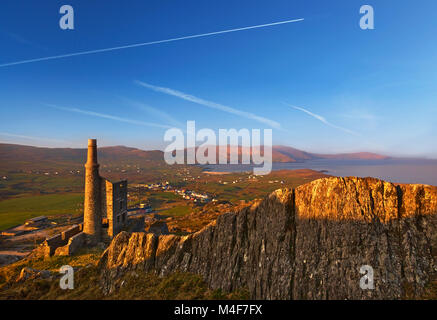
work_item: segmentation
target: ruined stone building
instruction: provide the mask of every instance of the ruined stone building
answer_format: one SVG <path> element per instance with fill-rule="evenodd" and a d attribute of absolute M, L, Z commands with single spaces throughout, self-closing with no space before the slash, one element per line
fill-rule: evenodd
<path fill-rule="evenodd" d="M 104 178 L 100 177 L 99 172 L 99 165 L 97 161 L 97 145 L 95 139 L 89 139 L 88 144 L 88 154 L 85 166 L 86 171 L 85 176 L 85 190 L 84 213 L 84 228 L 83 232 L 86 234 L 87 240 L 90 244 L 96 243 L 107 237 L 111 238 L 119 232 L 125 223 L 127 218 L 127 180 L 113 183 Z"/>
<path fill-rule="evenodd" d="M 95 139 L 88 139 L 88 148 L 87 161 L 85 165 L 85 186 L 84 215 L 83 224 L 75 225 L 63 232 L 45 240 L 42 246 L 43 256 L 60 255 L 68 255 L 72 254 L 84 245 L 94 245 L 102 241 L 109 240 L 121 231 L 127 220 L 127 182 L 126 180 L 113 183 L 99 175 L 99 165 L 97 161 L 97 144 Z"/>

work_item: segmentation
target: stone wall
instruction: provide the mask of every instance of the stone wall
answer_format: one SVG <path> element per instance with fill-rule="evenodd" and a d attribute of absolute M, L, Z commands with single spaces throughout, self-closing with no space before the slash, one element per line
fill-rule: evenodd
<path fill-rule="evenodd" d="M 67 240 L 78 233 L 83 231 L 83 224 L 78 224 L 80 225 L 75 225 L 68 229 L 62 232 L 61 235 L 63 240 Z"/>
<path fill-rule="evenodd" d="M 66 252 L 70 252 L 70 249 L 64 247 L 69 247 L 70 241 L 72 238 L 83 231 L 83 224 L 78 224 L 80 225 L 75 225 L 64 231 L 58 234 L 46 239 L 38 250 L 44 257 L 49 257 L 53 255 L 59 255 L 60 252 L 64 253 Z M 59 249 L 63 247 L 65 249 Z M 60 254 L 63 255 L 65 254 Z"/>
<path fill-rule="evenodd" d="M 121 231 L 126 222 L 127 218 L 127 180 L 113 183 L 113 205 L 114 225 L 113 229 L 115 234 Z"/>
<path fill-rule="evenodd" d="M 114 291 L 117 277 L 126 271 L 138 268 L 164 275 L 177 271 L 201 274 L 211 288 L 229 291 L 244 287 L 248 289 L 252 298 L 259 299 L 399 299 L 409 295 L 418 296 L 423 293 L 424 287 L 437 270 L 433 253 L 436 247 L 437 215 L 437 187 L 418 185 L 397 186 L 376 179 L 342 178 L 326 178 L 311 182 L 294 190 L 288 189 L 277 190 L 264 200 L 237 213 L 222 214 L 216 221 L 197 233 L 182 237 L 173 235 L 160 235 L 123 232 L 116 236 L 98 263 L 102 269 L 102 285 L 106 292 Z M 362 290 L 359 285 L 362 275 L 359 271 L 362 265 L 371 265 L 375 273 L 375 290 Z"/>
<path fill-rule="evenodd" d="M 102 178 L 102 185 L 101 190 L 102 198 L 102 211 L 104 214 L 104 218 L 107 218 L 108 224 L 107 235 L 111 238 L 118 233 L 119 233 L 125 224 L 127 219 L 127 181 L 122 181 L 114 183 Z"/>
<path fill-rule="evenodd" d="M 112 188 L 113 190 L 112 184 L 111 182 L 103 178 L 102 177 L 101 190 L 101 202 L 102 200 L 101 206 L 103 215 L 102 216 L 103 220 L 108 224 L 106 235 L 112 238 L 114 234 L 113 223 L 113 199 L 112 192 L 113 194 Z"/>
<path fill-rule="evenodd" d="M 74 254 L 81 248 L 84 246 L 86 239 L 86 235 L 82 232 L 79 233 L 69 238 L 68 242 L 65 246 L 59 247 L 56 249 L 54 255 L 61 256 L 68 256 Z"/>
<path fill-rule="evenodd" d="M 42 248 L 40 249 L 44 257 L 48 257 L 52 256 L 55 252 L 56 248 L 63 246 L 67 243 L 67 240 L 63 240 L 62 238 L 62 234 L 60 233 L 56 235 L 46 239 L 42 244 L 41 246 Z"/>

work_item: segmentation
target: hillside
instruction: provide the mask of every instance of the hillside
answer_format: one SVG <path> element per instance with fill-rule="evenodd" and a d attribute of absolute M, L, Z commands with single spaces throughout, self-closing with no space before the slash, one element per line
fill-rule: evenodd
<path fill-rule="evenodd" d="M 332 154 L 324 154 L 310 153 L 290 147 L 277 145 L 272 147 L 272 161 L 275 163 L 284 163 L 303 162 L 309 160 L 325 159 L 338 160 L 381 160 L 388 159 L 389 157 L 373 153 L 365 152 L 352 153 Z M 239 146 L 237 150 L 239 164 L 241 163 L 244 155 L 252 158 L 253 148 Z M 231 150 L 230 146 L 223 148 L 218 146 L 215 147 L 216 153 L 216 162 L 219 163 L 219 153 L 224 151 L 226 152 L 228 161 L 230 161 L 230 156 Z M 184 149 L 185 157 L 187 157 L 187 152 L 193 150 L 192 148 L 190 149 Z M 264 147 L 262 146 L 259 153 L 262 155 L 264 154 Z M 197 146 L 195 149 L 196 153 L 199 149 Z M 205 156 L 207 156 L 209 152 L 205 151 Z"/>
<path fill-rule="evenodd" d="M 0 299 L 54 299 L 209 299 L 213 298 L 298 299 L 384 299 L 435 298 L 436 287 L 437 209 L 437 187 L 418 185 L 396 185 L 372 178 L 329 178 L 316 180 L 293 189 L 280 189 L 238 211 L 225 213 L 200 231 L 186 236 L 166 235 L 157 236 L 151 233 L 139 232 L 120 232 L 101 255 L 101 249 L 86 249 L 73 257 L 53 257 L 46 261 L 33 257 L 0 269 Z M 75 289 L 71 292 L 59 289 L 57 269 L 66 263 L 76 267 Z M 374 290 L 360 289 L 360 268 L 365 264 L 374 269 Z"/>
<path fill-rule="evenodd" d="M 281 154 L 287 156 L 295 161 L 300 161 L 320 159 L 350 160 L 379 160 L 388 159 L 389 157 L 387 156 L 366 152 L 351 153 L 329 154 L 325 154 L 311 153 L 299 150 L 291 147 L 283 146 L 273 146 L 273 151 Z"/>
<path fill-rule="evenodd" d="M 0 169 L 6 169 L 13 170 L 20 166 L 20 169 L 43 169 L 50 168 L 54 169 L 71 168 L 76 168 L 83 165 L 86 154 L 86 149 L 58 148 L 46 148 L 0 143 Z M 114 165 L 119 165 L 123 163 L 147 165 L 152 166 L 158 164 L 164 164 L 164 156 L 162 151 L 158 150 L 151 150 L 147 151 L 123 146 L 116 146 L 112 147 L 99 147 L 99 162 Z M 318 159 L 346 159 L 353 160 L 364 159 L 368 160 L 385 159 L 389 157 L 370 153 L 363 152 L 359 153 L 333 154 L 331 155 L 310 153 L 289 147 L 283 146 L 273 146 L 272 151 L 272 158 L 273 162 L 293 162 Z M 239 147 L 239 158 L 243 154 L 249 154 L 251 157 L 251 149 Z M 217 158 L 219 149 L 217 146 Z M 230 151 L 228 147 L 228 159 Z"/>
<path fill-rule="evenodd" d="M 43 166 L 49 164 L 56 164 L 60 166 L 64 166 L 82 164 L 86 158 L 87 149 L 57 148 L 47 148 L 8 144 L 0 144 L 0 160 L 1 166 L 9 165 L 10 166 L 17 163 L 26 163 Z M 112 147 L 99 147 L 99 160 L 106 162 L 120 162 L 124 161 L 132 162 L 163 161 L 163 152 L 156 150 L 147 151 L 121 146 L 116 146 Z"/>

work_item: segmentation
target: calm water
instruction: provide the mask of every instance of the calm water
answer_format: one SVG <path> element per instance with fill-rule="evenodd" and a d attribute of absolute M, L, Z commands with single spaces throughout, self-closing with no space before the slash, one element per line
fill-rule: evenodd
<path fill-rule="evenodd" d="M 273 170 L 294 169 L 310 169 L 323 172 L 330 175 L 339 176 L 375 177 L 387 181 L 399 183 L 416 183 L 433 185 L 437 186 L 437 160 L 415 159 L 398 159 L 376 160 L 324 160 L 313 160 L 297 163 L 273 163 Z M 253 166 L 249 165 L 205 165 L 204 167 L 207 171 L 230 172 L 237 172 L 252 171 Z"/>

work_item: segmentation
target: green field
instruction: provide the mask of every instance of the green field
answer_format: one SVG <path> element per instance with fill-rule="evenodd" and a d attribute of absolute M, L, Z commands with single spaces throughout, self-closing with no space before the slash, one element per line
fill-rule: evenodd
<path fill-rule="evenodd" d="M 192 210 L 189 206 L 185 205 L 179 205 L 159 212 L 160 215 L 169 216 L 173 216 L 175 217 L 180 216 L 184 216 L 190 213 Z"/>
<path fill-rule="evenodd" d="M 42 194 L 40 195 L 60 193 L 80 192 L 83 188 L 83 179 L 82 175 L 74 175 L 68 174 L 47 176 L 40 174 L 10 173 L 4 173 L 9 178 L 6 180 L 0 179 L 0 201 L 16 197 L 28 196 Z"/>
<path fill-rule="evenodd" d="M 4 230 L 15 225 L 23 223 L 26 220 L 30 218 L 42 215 L 51 216 L 67 214 L 77 214 L 82 212 L 83 204 L 83 194 L 77 193 L 72 193 L 68 194 L 62 194 L 44 195 L 24 197 L 17 198 L 0 201 L 0 230 Z"/>

